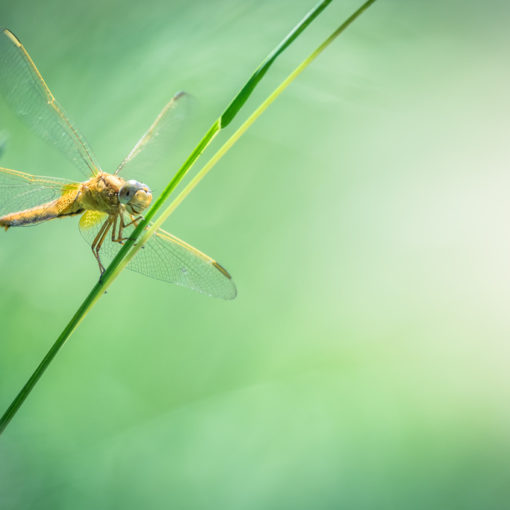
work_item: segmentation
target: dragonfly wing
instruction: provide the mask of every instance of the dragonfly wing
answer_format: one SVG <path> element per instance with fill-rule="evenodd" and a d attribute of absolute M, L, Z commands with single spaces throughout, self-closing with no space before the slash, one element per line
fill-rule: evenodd
<path fill-rule="evenodd" d="M 208 295 L 225 299 L 233 299 L 236 295 L 237 291 L 230 275 L 223 267 L 210 257 L 164 230 L 159 229 L 136 255 L 132 262 L 134 270 L 152 277 L 186 287 Z"/>
<path fill-rule="evenodd" d="M 183 102 L 186 102 L 187 94 L 183 92 L 179 92 L 167 103 L 158 115 L 150 127 L 138 141 L 130 152 L 116 170 L 115 174 L 126 171 L 131 175 L 138 175 L 143 169 L 152 167 L 161 159 L 168 150 L 172 140 L 178 129 L 179 122 L 184 116 Z"/>
<path fill-rule="evenodd" d="M 138 252 L 128 265 L 129 269 L 147 276 L 192 289 L 210 296 L 226 299 L 233 299 L 237 294 L 236 288 L 229 273 L 213 259 L 181 240 L 160 228 Z M 80 224 L 80 230 L 88 243 L 91 245 L 108 215 L 88 210 L 82 217 Z M 110 232 L 100 249 L 100 257 L 104 265 L 110 262 L 120 249 L 120 244 L 112 241 Z M 134 226 L 125 227 L 123 234 L 127 238 L 134 229 Z"/>
<path fill-rule="evenodd" d="M 80 184 L 71 182 L 67 180 L 34 175 L 5 168 L 0 167 L 0 216 L 10 213 L 16 212 L 38 206 L 51 201 L 61 196 L 67 191 L 74 190 Z"/>
<path fill-rule="evenodd" d="M 100 169 L 88 145 L 55 99 L 29 55 L 18 39 L 9 30 L 5 29 L 0 32 L 0 91 L 8 104 L 42 139 L 53 144 L 70 159 L 85 176 L 95 175 Z"/>

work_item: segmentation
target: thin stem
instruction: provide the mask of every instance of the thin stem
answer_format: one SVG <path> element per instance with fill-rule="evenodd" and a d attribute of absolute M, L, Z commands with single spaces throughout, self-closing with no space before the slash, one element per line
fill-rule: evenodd
<path fill-rule="evenodd" d="M 145 232 L 140 240 L 127 255 L 120 264 L 118 270 L 122 270 L 136 254 L 138 251 L 175 210 L 189 194 L 216 164 L 234 145 L 255 121 L 282 92 L 295 80 L 297 76 L 331 44 L 340 34 L 376 0 L 368 0 L 341 25 L 319 46 L 288 75 L 283 81 L 261 104 L 220 148 L 194 177 Z"/>
<path fill-rule="evenodd" d="M 331 0 L 323 0 L 316 5 L 312 10 L 307 13 L 303 19 L 262 62 L 248 81 L 226 109 L 221 117 L 221 127 L 224 128 L 230 123 L 244 104 L 258 83 L 263 77 L 269 68 L 276 59 L 306 28 L 331 2 Z"/>
<path fill-rule="evenodd" d="M 2 433 L 16 413 L 26 398 L 42 375 L 49 364 L 66 341 L 71 335 L 85 317 L 88 312 L 99 298 L 105 290 L 101 280 L 99 280 L 94 287 L 50 349 L 3 415 L 0 420 L 0 434 Z"/>

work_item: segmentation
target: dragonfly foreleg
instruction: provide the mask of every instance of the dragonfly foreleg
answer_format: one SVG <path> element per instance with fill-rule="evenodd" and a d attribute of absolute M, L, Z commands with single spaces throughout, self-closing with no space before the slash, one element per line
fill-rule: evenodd
<path fill-rule="evenodd" d="M 112 218 L 108 218 L 104 223 L 100 229 L 93 242 L 91 246 L 94 255 L 98 263 L 101 275 L 104 273 L 105 269 L 100 259 L 99 252 L 109 230 L 114 220 Z"/>
<path fill-rule="evenodd" d="M 123 237 L 123 229 L 132 225 L 137 226 L 139 221 L 142 219 L 142 215 L 135 218 L 131 215 L 131 220 L 128 224 L 124 222 L 124 218 L 122 213 L 115 218 L 113 225 L 112 236 L 112 242 L 117 242 L 121 244 L 125 241 L 129 239 L 129 237 Z M 116 233 L 117 219 L 119 219 L 118 226 L 118 230 Z"/>
<path fill-rule="evenodd" d="M 136 226 L 134 227 L 138 226 L 138 222 L 144 217 L 140 215 L 140 216 L 137 217 L 131 216 L 131 220 L 129 223 L 125 224 L 123 224 L 123 227 L 127 227 L 133 224 Z"/>
<path fill-rule="evenodd" d="M 121 236 L 121 226 L 122 218 L 120 223 L 118 220 L 119 216 L 115 216 L 113 220 L 113 223 L 111 237 L 112 242 L 118 242 L 122 244 L 123 240 Z M 117 226 L 119 224 L 118 234 L 117 232 Z"/>

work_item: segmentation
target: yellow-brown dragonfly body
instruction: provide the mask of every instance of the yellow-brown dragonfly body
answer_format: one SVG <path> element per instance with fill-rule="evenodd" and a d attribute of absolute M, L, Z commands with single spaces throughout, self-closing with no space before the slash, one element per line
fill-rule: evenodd
<path fill-rule="evenodd" d="M 117 176 L 106 173 L 102 173 L 79 185 L 69 185 L 64 187 L 62 196 L 50 202 L 21 211 L 8 214 L 0 217 L 0 227 L 8 228 L 14 226 L 23 226 L 38 223 L 57 218 L 78 215 L 88 210 L 103 212 L 112 216 L 117 216 L 121 214 L 121 210 L 125 207 L 119 200 L 119 194 L 122 188 L 126 185 L 126 181 Z M 150 203 L 152 196 L 148 187 L 144 187 L 143 194 L 147 197 L 144 201 L 145 206 L 137 212 L 141 212 Z"/>
<path fill-rule="evenodd" d="M 135 180 L 126 180 L 118 175 L 120 171 L 136 168 L 138 154 L 162 135 L 169 122 L 171 113 L 183 93 L 174 96 L 113 174 L 101 170 L 88 146 L 55 99 L 21 42 L 9 30 L 5 29 L 0 34 L 0 90 L 9 105 L 44 139 L 53 143 L 89 178 L 84 182 L 75 182 L 49 177 L 37 176 L 15 170 L 0 167 L 0 226 L 7 230 L 11 227 L 32 225 L 58 218 L 81 215 L 80 230 L 91 246 L 101 272 L 105 270 L 101 259 L 111 260 L 141 219 L 141 213 L 151 204 L 152 192 L 148 186 Z M 236 289 L 228 272 L 214 260 L 171 234 L 159 229 L 130 262 L 128 268 L 152 277 L 191 288 L 210 295 L 230 299 L 235 297 Z"/>

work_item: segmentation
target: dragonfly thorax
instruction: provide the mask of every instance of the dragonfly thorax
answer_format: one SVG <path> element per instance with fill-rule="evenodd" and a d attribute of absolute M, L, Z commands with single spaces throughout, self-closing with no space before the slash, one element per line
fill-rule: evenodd
<path fill-rule="evenodd" d="M 152 199 L 152 194 L 150 188 L 144 184 L 134 180 L 127 180 L 119 191 L 118 198 L 120 203 L 125 205 L 127 211 L 131 214 L 139 214 L 148 207 Z"/>

